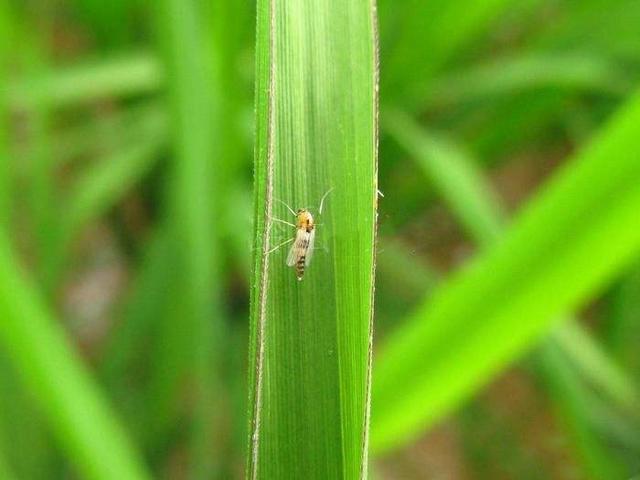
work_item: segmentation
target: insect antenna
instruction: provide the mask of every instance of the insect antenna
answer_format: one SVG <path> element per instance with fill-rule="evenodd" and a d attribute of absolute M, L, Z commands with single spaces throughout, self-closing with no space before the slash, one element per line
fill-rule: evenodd
<path fill-rule="evenodd" d="M 288 204 L 281 200 L 277 199 L 274 199 L 277 201 L 281 203 L 295 216 L 297 216 L 297 212 L 292 209 Z"/>
<path fill-rule="evenodd" d="M 331 187 L 323 196 L 321 199 L 318 211 L 320 215 L 322 214 L 323 206 L 324 206 L 324 202 L 327 197 L 331 192 L 334 188 L 335 187 Z"/>

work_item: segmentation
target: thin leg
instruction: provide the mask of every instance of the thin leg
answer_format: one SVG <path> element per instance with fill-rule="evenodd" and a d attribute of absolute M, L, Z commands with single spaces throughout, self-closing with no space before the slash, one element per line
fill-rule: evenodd
<path fill-rule="evenodd" d="M 289 238 L 289 239 L 283 242 L 272 248 L 266 252 L 267 255 L 270 254 L 283 246 L 293 241 L 295 239 L 293 238 Z"/>
<path fill-rule="evenodd" d="M 322 214 L 323 206 L 324 206 L 324 202 L 326 198 L 331 192 L 334 188 L 335 187 L 332 187 L 325 193 L 321 199 L 318 211 L 320 215 Z"/>
<path fill-rule="evenodd" d="M 297 213 L 286 203 L 281 200 L 277 199 L 274 199 L 281 203 L 295 216 L 297 216 Z"/>
<path fill-rule="evenodd" d="M 274 221 L 282 223 L 295 228 L 296 226 L 296 225 L 287 221 L 272 217 L 271 220 Z"/>

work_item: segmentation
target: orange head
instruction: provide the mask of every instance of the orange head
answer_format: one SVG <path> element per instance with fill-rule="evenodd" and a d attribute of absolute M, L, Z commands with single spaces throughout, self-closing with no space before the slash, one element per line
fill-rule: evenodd
<path fill-rule="evenodd" d="M 310 212 L 306 209 L 299 209 L 297 212 L 297 216 L 296 227 L 299 229 L 304 229 L 308 232 L 312 231 L 314 227 L 314 222 L 313 217 Z"/>

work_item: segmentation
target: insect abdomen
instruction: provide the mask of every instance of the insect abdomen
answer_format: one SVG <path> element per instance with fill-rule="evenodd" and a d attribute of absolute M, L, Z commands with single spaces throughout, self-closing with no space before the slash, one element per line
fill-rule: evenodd
<path fill-rule="evenodd" d="M 295 266 L 297 280 L 301 281 L 305 271 L 305 267 L 306 255 L 301 255 L 298 259 Z"/>

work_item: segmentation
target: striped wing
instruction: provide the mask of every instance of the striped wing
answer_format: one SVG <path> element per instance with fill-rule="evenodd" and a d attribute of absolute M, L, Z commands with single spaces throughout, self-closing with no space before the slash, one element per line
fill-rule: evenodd
<path fill-rule="evenodd" d="M 296 236 L 287 258 L 287 266 L 292 267 L 297 263 L 300 258 L 305 257 L 305 264 L 308 264 L 306 257 L 309 250 L 310 243 L 313 243 L 313 236 L 314 231 L 308 232 L 303 229 L 298 229 L 296 232 Z"/>

